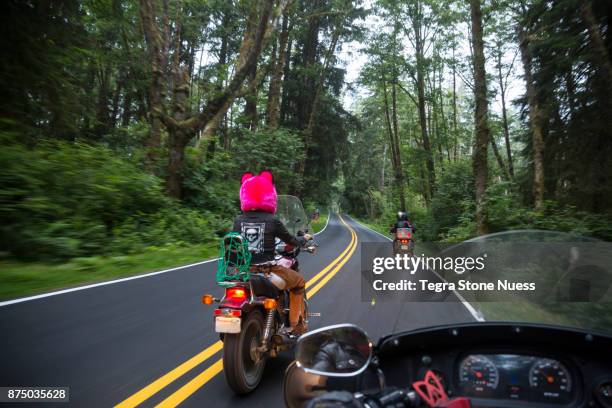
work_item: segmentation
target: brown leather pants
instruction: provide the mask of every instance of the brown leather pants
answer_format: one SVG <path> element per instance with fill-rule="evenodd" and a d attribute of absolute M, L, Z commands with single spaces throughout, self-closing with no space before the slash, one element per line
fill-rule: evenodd
<path fill-rule="evenodd" d="M 271 267 L 270 271 L 282 278 L 286 283 L 286 287 L 289 291 L 290 303 L 289 321 L 292 328 L 295 328 L 300 322 L 300 317 L 304 326 L 306 318 L 304 315 L 305 312 L 304 303 L 305 281 L 301 274 L 291 269 L 279 265 L 275 265 Z"/>

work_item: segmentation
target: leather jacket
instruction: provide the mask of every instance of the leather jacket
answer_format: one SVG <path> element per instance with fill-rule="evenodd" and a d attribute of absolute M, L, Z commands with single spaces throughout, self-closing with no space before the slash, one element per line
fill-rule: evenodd
<path fill-rule="evenodd" d="M 299 246 L 304 244 L 304 239 L 301 237 L 295 237 L 287 231 L 286 227 L 282 223 L 277 217 L 270 213 L 257 211 L 249 211 L 241 214 L 235 219 L 232 231 L 239 233 L 247 239 L 249 250 L 252 254 L 252 264 L 258 264 L 268 262 L 274 260 L 275 240 L 276 237 L 288 244 L 295 246 Z"/>

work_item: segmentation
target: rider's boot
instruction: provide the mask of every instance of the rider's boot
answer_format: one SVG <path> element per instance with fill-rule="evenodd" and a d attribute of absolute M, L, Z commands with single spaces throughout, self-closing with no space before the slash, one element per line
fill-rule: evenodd
<path fill-rule="evenodd" d="M 304 294 L 305 289 L 303 286 L 290 290 L 290 298 L 289 302 L 290 304 L 289 321 L 292 327 L 291 334 L 294 335 L 300 335 L 307 331 L 307 326 L 305 313 Z"/>

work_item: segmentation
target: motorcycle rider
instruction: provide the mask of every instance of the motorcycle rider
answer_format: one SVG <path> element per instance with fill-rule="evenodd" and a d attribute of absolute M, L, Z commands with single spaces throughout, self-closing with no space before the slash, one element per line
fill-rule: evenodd
<path fill-rule="evenodd" d="M 240 189 L 241 214 L 234 220 L 233 231 L 241 234 L 247 239 L 249 250 L 252 255 L 251 264 L 255 267 L 264 264 L 269 265 L 269 271 L 279 276 L 284 280 L 289 291 L 290 303 L 289 319 L 291 327 L 291 334 L 298 335 L 304 333 L 307 329 L 304 313 L 304 302 L 305 280 L 299 273 L 292 269 L 278 265 L 274 262 L 275 248 L 275 238 L 278 238 L 287 244 L 295 246 L 302 246 L 313 237 L 308 234 L 295 237 L 289 233 L 281 221 L 275 216 L 277 205 L 277 196 L 272 173 L 268 171 L 262 171 L 258 176 L 246 172 L 242 177 L 242 185 Z"/>
<path fill-rule="evenodd" d="M 395 234 L 398 228 L 410 228 L 413 232 L 417 231 L 413 225 L 410 221 L 407 213 L 403 211 L 399 211 L 397 214 L 397 220 L 392 226 L 390 230 L 390 233 Z"/>

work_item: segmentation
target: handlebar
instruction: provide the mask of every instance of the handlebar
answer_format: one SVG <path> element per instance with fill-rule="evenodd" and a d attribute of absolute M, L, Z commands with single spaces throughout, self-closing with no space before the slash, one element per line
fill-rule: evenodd
<path fill-rule="evenodd" d="M 346 391 L 331 391 L 316 397 L 305 406 L 309 408 L 316 407 L 352 407 L 375 408 L 381 408 L 392 407 L 397 408 L 401 407 L 408 408 L 420 406 L 421 400 L 415 391 L 405 388 L 398 388 L 394 387 L 370 394 L 366 394 L 358 392 L 354 394 Z"/>
<path fill-rule="evenodd" d="M 420 404 L 420 399 L 416 392 L 406 388 L 394 388 L 392 389 L 384 390 L 380 393 L 374 396 L 370 396 L 362 395 L 361 398 L 363 403 L 366 407 L 373 408 L 396 407 L 400 406 L 408 408 L 413 407 L 418 407 Z M 355 397 L 359 399 L 359 396 Z"/>

